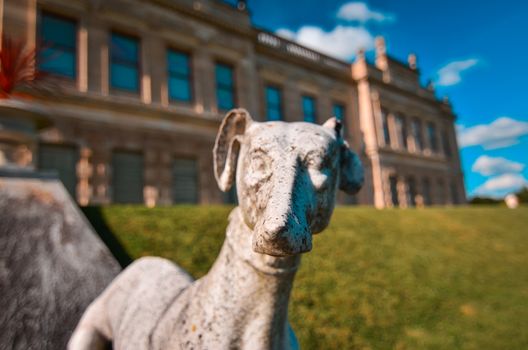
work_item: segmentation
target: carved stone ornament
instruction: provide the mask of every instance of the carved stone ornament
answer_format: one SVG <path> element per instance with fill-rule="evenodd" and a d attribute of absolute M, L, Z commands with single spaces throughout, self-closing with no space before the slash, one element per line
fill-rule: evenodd
<path fill-rule="evenodd" d="M 358 157 L 349 148 L 340 135 L 341 124 L 333 117 L 322 126 L 303 122 L 254 122 L 246 110 L 236 109 L 227 113 L 220 127 L 214 149 L 214 173 L 221 191 L 228 191 L 236 180 L 239 206 L 231 212 L 225 240 L 219 256 L 206 276 L 195 281 L 184 270 L 167 260 L 153 257 L 141 258 L 124 270 L 86 310 L 69 343 L 69 350 L 103 349 L 109 341 L 117 349 L 298 349 L 298 343 L 287 319 L 289 298 L 295 274 L 299 265 L 301 253 L 310 251 L 312 247 L 312 235 L 326 229 L 333 211 L 337 187 L 352 195 L 359 190 L 363 182 L 363 169 Z"/>

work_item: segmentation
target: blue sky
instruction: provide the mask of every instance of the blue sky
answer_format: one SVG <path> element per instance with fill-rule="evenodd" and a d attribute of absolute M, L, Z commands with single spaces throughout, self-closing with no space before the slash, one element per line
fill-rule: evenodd
<path fill-rule="evenodd" d="M 381 1 L 320 1 L 248 0 L 254 25 L 289 36 L 300 42 L 347 60 L 353 59 L 353 54 L 359 46 L 372 47 L 372 39 L 379 34 L 385 36 L 389 54 L 405 61 L 409 52 L 416 52 L 423 83 L 430 79 L 435 80 L 437 95 L 448 95 L 458 116 L 457 124 L 467 191 L 469 195 L 479 194 L 499 197 L 528 184 L 528 22 L 528 1 L 421 1 L 417 0 Z"/>

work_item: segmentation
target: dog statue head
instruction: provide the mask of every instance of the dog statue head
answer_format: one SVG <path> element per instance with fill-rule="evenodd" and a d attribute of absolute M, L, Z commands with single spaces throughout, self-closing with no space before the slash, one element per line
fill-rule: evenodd
<path fill-rule="evenodd" d="M 352 152 L 341 136 L 341 125 L 335 118 L 331 118 L 321 126 L 316 124 L 301 122 L 288 123 L 279 121 L 267 122 L 255 122 L 245 109 L 234 109 L 227 113 L 222 122 L 217 136 L 213 152 L 215 177 L 221 190 L 228 191 L 236 180 L 238 201 L 245 223 L 253 232 L 252 245 L 255 252 L 276 256 L 288 256 L 310 251 L 312 247 L 312 235 L 320 232 L 327 227 L 334 208 L 337 187 L 351 195 L 357 193 L 361 187 L 364 179 L 363 168 L 357 155 Z"/>

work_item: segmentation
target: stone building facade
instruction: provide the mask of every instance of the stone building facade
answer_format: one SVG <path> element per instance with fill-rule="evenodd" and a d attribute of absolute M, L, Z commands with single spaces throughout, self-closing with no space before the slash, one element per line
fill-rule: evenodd
<path fill-rule="evenodd" d="M 232 201 L 235 196 L 218 191 L 212 171 L 212 150 L 217 129 L 226 110 L 238 106 L 246 108 L 256 120 L 307 121 L 321 123 L 334 114 L 344 121 L 346 139 L 364 160 L 367 176 L 365 188 L 355 197 L 342 196 L 339 202 L 372 205 L 379 207 L 464 203 L 465 194 L 454 128 L 454 115 L 448 102 L 436 100 L 432 90 L 421 86 L 414 56 L 404 65 L 386 54 L 382 40 L 378 40 L 375 64 L 367 63 L 362 54 L 351 64 L 329 57 L 253 26 L 245 2 L 239 1 L 235 6 L 216 0 L 0 0 L 0 32 L 5 36 L 26 42 L 29 47 L 39 47 L 39 66 L 46 76 L 35 88 L 25 91 L 29 96 L 0 100 L 0 167 L 15 166 L 57 171 L 64 184 L 81 205 L 118 202 L 146 204 L 150 206 L 178 203 L 219 203 Z"/>

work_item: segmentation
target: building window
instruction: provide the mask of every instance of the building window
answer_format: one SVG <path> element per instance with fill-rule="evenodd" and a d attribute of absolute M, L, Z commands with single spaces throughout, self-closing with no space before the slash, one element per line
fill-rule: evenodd
<path fill-rule="evenodd" d="M 421 129 L 422 125 L 419 119 L 414 119 L 411 124 L 413 140 L 414 140 L 415 151 L 420 153 L 423 149 L 423 139 Z"/>
<path fill-rule="evenodd" d="M 139 92 L 139 43 L 137 39 L 133 37 L 120 34 L 114 32 L 111 34 L 110 51 L 110 83 L 112 88 L 133 92 Z"/>
<path fill-rule="evenodd" d="M 229 110 L 235 107 L 235 87 L 233 73 L 233 67 L 222 63 L 217 63 L 215 69 L 216 83 L 217 101 L 217 105 L 219 109 L 224 111 Z"/>
<path fill-rule="evenodd" d="M 314 123 L 316 122 L 316 103 L 314 98 L 310 96 L 304 95 L 302 97 L 303 117 L 304 121 Z"/>
<path fill-rule="evenodd" d="M 48 73 L 71 78 L 76 78 L 77 33 L 75 21 L 44 12 L 42 12 L 40 17 L 39 30 L 40 40 L 42 48 L 39 53 L 38 61 L 40 70 Z"/>
<path fill-rule="evenodd" d="M 425 178 L 423 180 L 423 196 L 424 204 L 428 206 L 432 204 L 431 197 L 431 188 L 429 179 Z"/>
<path fill-rule="evenodd" d="M 395 118 L 396 125 L 397 129 L 398 141 L 400 148 L 405 149 L 407 149 L 407 130 L 406 121 L 404 117 L 398 114 Z"/>
<path fill-rule="evenodd" d="M 191 102 L 192 98 L 191 85 L 191 69 L 190 58 L 188 54 L 170 49 L 169 49 L 167 53 L 168 84 L 169 99 L 181 102 Z"/>
<path fill-rule="evenodd" d="M 446 130 L 445 129 L 442 133 L 442 138 L 443 150 L 446 157 L 451 157 L 452 153 L 451 152 L 451 148 L 450 146 L 448 134 Z"/>
<path fill-rule="evenodd" d="M 436 132 L 436 127 L 433 123 L 429 122 L 428 124 L 427 122 L 427 131 L 428 139 L 431 150 L 434 154 L 438 152 L 438 142 Z"/>
<path fill-rule="evenodd" d="M 278 87 L 272 86 L 267 86 L 265 92 L 266 96 L 267 118 L 268 121 L 275 121 L 282 120 L 282 108 L 281 91 Z"/>
<path fill-rule="evenodd" d="M 398 190 L 397 184 L 398 186 L 398 181 L 397 176 L 394 175 L 389 177 L 390 190 L 391 194 L 391 198 L 392 204 L 394 207 L 399 207 Z"/>
<path fill-rule="evenodd" d="M 416 206 L 416 185 L 415 181 L 413 177 L 409 177 L 407 180 L 407 201 L 409 206 Z"/>
<path fill-rule="evenodd" d="M 345 107 L 344 105 L 339 103 L 335 103 L 333 106 L 333 116 L 342 123 L 342 134 L 343 136 L 347 136 L 346 118 L 345 113 Z"/>
<path fill-rule="evenodd" d="M 390 146 L 391 145 L 391 141 L 389 125 L 388 114 L 385 110 L 382 110 L 381 113 L 382 121 L 383 133 L 384 139 L 384 143 L 386 146 Z"/>

